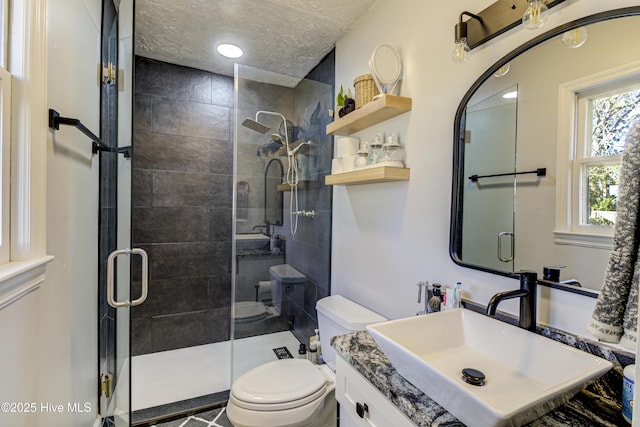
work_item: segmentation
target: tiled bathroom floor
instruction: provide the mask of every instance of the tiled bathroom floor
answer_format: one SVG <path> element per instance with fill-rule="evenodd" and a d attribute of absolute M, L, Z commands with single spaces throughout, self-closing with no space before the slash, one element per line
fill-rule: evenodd
<path fill-rule="evenodd" d="M 164 405 L 170 403 L 225 391 L 230 388 L 231 342 L 224 342 L 132 357 L 132 411 Z M 273 348 L 286 346 L 291 354 L 295 356 L 300 342 L 288 331 L 235 340 L 233 345 L 234 351 L 233 369 L 237 376 L 259 365 L 276 359 Z M 197 427 L 199 424 L 185 424 L 185 427 Z M 200 424 L 204 427 L 216 427 L 212 425 Z"/>
<path fill-rule="evenodd" d="M 218 408 L 213 410 L 189 416 L 171 421 L 151 425 L 154 427 L 233 427 L 226 415 L 225 408 Z"/>

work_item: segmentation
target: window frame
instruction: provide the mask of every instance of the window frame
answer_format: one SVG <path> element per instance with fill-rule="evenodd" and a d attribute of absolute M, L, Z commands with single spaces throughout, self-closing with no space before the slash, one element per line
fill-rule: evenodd
<path fill-rule="evenodd" d="M 10 195 L 10 261 L 0 264 L 0 310 L 39 288 L 44 283 L 46 266 L 54 257 L 46 255 L 46 166 L 48 131 L 47 102 L 47 73 L 46 0 L 11 1 L 9 21 L 10 29 L 6 28 L 4 33 L 9 34 L 6 56 L 7 67 L 12 76 L 11 116 Z"/>
<path fill-rule="evenodd" d="M 581 220 L 584 215 L 582 202 L 587 184 L 583 169 L 592 165 L 620 164 L 621 155 L 600 157 L 587 157 L 585 131 L 589 128 L 587 124 L 589 108 L 585 108 L 591 93 L 607 93 L 603 88 L 623 87 L 631 81 L 640 78 L 640 60 L 585 77 L 559 86 L 558 103 L 557 166 L 558 174 L 556 190 L 556 227 L 554 231 L 554 240 L 556 244 L 562 244 L 611 250 L 613 238 L 613 227 L 593 225 L 582 225 Z"/>
<path fill-rule="evenodd" d="M 11 84 L 12 76 L 4 67 L 0 67 L 0 264 L 6 263 L 10 261 L 11 250 L 11 232 L 10 228 L 11 224 L 10 218 L 11 212 L 10 208 L 11 202 L 11 164 L 10 160 L 11 150 Z"/>

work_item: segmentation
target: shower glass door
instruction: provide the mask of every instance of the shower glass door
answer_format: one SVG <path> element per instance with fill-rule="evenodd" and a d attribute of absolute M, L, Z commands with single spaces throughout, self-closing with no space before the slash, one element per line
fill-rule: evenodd
<path fill-rule="evenodd" d="M 333 85 L 332 63 L 325 63 L 304 79 L 237 64 L 235 70 L 234 214 L 233 231 L 235 241 L 232 267 L 233 289 L 233 320 L 232 381 L 258 365 L 284 357 L 297 355 L 301 343 L 308 343 L 316 327 L 315 302 L 329 293 L 331 216 L 331 187 L 324 185 L 324 177 L 330 173 L 333 150 L 333 137 L 325 134 L 325 127 L 331 121 L 326 112 L 333 104 Z M 331 70 L 331 75 L 325 76 L 322 69 Z"/>
<path fill-rule="evenodd" d="M 132 273 L 132 264 L 138 272 L 140 268 L 139 258 L 130 251 L 131 243 L 131 158 L 120 152 L 100 152 L 99 261 L 99 391 L 100 413 L 104 425 L 130 426 L 130 301 L 139 297 L 140 289 L 131 289 L 132 277 L 140 276 Z M 103 0 L 102 73 L 101 88 L 101 138 L 110 148 L 131 147 L 132 70 L 133 48 L 132 38 L 133 0 L 121 0 L 116 8 L 112 0 Z M 128 301 L 122 305 L 117 302 Z"/>

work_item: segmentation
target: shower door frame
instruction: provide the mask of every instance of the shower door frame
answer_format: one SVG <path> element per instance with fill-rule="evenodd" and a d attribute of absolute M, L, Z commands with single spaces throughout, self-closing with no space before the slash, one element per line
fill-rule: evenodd
<path fill-rule="evenodd" d="M 114 303 L 109 301 L 108 277 L 109 255 L 119 249 L 126 249 L 128 257 L 120 257 L 114 263 L 111 296 L 116 296 L 119 301 L 131 301 L 131 254 L 129 249 L 131 244 L 131 158 L 116 152 L 100 151 L 99 155 L 99 213 L 98 248 L 98 392 L 99 412 L 103 426 L 129 426 L 131 409 L 130 318 L 130 304 L 126 302 L 124 307 L 113 308 Z M 121 53 L 120 25 L 129 25 L 120 19 L 122 11 L 128 8 L 122 17 L 133 20 L 133 0 L 121 0 L 116 8 L 113 0 L 102 0 L 101 72 L 100 77 L 101 100 L 100 117 L 100 137 L 105 144 L 114 148 L 132 145 L 131 112 L 131 88 L 132 69 L 120 71 L 120 58 L 128 49 Z M 129 103 L 121 111 L 118 107 L 120 102 Z M 121 62 L 126 66 L 133 60 L 125 59 Z M 128 117 L 120 117 L 119 112 L 128 113 Z"/>

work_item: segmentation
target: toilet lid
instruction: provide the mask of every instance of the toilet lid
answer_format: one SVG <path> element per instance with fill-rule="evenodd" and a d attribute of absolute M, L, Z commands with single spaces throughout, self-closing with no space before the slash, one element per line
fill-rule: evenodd
<path fill-rule="evenodd" d="M 234 304 L 235 311 L 234 312 L 234 318 L 236 322 L 249 321 L 260 319 L 268 316 L 268 312 L 267 309 L 263 303 L 254 301 L 241 301 Z"/>
<path fill-rule="evenodd" d="M 306 404 L 322 396 L 329 382 L 316 366 L 306 359 L 283 359 L 261 365 L 249 371 L 237 379 L 233 384 L 231 390 L 232 397 L 237 405 L 248 409 L 261 410 L 279 410 L 288 409 Z"/>

